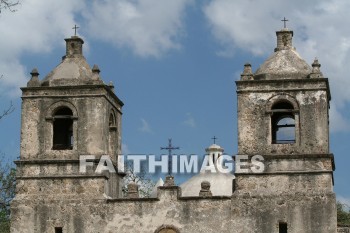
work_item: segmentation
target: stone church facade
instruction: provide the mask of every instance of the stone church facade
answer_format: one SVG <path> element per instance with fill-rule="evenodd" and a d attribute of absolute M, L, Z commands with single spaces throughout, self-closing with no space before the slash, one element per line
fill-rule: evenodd
<path fill-rule="evenodd" d="M 89 168 L 84 174 L 79 171 L 79 155 L 95 155 L 96 161 L 103 155 L 109 155 L 116 167 L 118 161 L 116 156 L 121 153 L 121 119 L 123 102 L 117 97 L 112 84 L 105 85 L 99 76 L 100 70 L 96 65 L 91 69 L 83 55 L 83 40 L 76 36 L 66 39 L 66 54 L 59 65 L 41 81 L 35 68 L 31 73 L 32 77 L 26 87 L 22 88 L 21 154 L 17 164 L 17 193 L 11 205 L 11 233 L 18 233 L 110 233 L 114 232 L 123 233 L 188 233 L 193 232 L 210 233 L 214 232 L 231 233 L 337 233 L 336 201 L 333 186 L 334 157 L 329 150 L 329 103 L 331 99 L 328 81 L 322 74 L 317 59 L 309 66 L 298 54 L 292 44 L 293 32 L 285 28 L 277 32 L 277 46 L 273 54 L 253 73 L 250 63 L 245 65 L 240 80 L 236 81 L 238 104 L 238 155 L 261 155 L 264 159 L 265 170 L 261 173 L 254 172 L 255 164 L 245 164 L 245 171 L 236 171 L 231 195 L 203 195 L 183 196 L 181 188 L 168 182 L 158 188 L 157 198 L 139 198 L 130 185 L 130 195 L 126 198 L 122 197 L 121 188 L 122 174 L 105 172 L 98 174 Z M 201 193 L 210 193 L 210 182 L 203 182 Z"/>

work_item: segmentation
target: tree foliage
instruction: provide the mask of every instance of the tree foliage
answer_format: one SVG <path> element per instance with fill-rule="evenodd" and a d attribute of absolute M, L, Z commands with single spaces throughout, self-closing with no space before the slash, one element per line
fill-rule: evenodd
<path fill-rule="evenodd" d="M 154 183 L 148 174 L 146 169 L 145 166 L 141 166 L 140 171 L 141 172 L 136 173 L 133 169 L 132 163 L 130 162 L 128 163 L 127 163 L 125 167 L 125 171 L 126 175 L 123 180 L 123 185 L 122 192 L 123 190 L 123 194 L 125 197 L 128 191 L 127 185 L 132 182 L 136 183 L 139 187 L 139 196 L 142 197 L 150 197 L 153 188 L 155 184 Z"/>
<path fill-rule="evenodd" d="M 19 1 L 17 0 L 18 1 L 10 0 L 0 0 L 0 12 L 1 14 L 2 10 L 8 10 L 12 12 L 16 11 L 15 8 L 15 7 L 19 5 Z"/>
<path fill-rule="evenodd" d="M 0 120 L 4 117 L 8 115 L 14 111 L 14 107 L 11 101 L 9 105 L 9 106 L 3 110 L 3 111 L 0 115 Z"/>
<path fill-rule="evenodd" d="M 10 232 L 10 203 L 12 199 L 13 199 L 15 195 L 16 177 L 16 173 L 14 168 L 8 163 L 4 163 L 4 162 L 3 158 L 0 163 L 0 232 L 5 233 Z"/>
<path fill-rule="evenodd" d="M 0 120 L 4 117 L 8 115 L 14 111 L 14 107 L 11 101 L 9 105 L 9 106 L 3 110 L 0 114 Z M 1 75 L 0 78 L 1 79 L 4 77 Z"/>
<path fill-rule="evenodd" d="M 347 205 L 340 202 L 337 202 L 337 221 L 338 225 L 350 225 L 350 209 Z"/>

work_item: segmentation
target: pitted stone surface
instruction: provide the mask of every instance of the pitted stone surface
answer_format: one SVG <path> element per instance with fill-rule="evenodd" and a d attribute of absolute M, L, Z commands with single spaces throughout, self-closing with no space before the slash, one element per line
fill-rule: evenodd
<path fill-rule="evenodd" d="M 258 79 L 277 79 L 306 78 L 310 74 L 312 70 L 310 65 L 308 65 L 306 61 L 302 59 L 298 53 L 292 49 L 287 50 L 280 50 L 271 55 L 257 70 L 254 75 Z"/>

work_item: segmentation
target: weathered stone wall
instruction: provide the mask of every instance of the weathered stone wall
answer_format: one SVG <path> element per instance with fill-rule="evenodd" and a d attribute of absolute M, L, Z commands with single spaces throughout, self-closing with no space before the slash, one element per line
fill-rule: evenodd
<path fill-rule="evenodd" d="M 17 167 L 17 179 L 16 196 L 11 205 L 12 211 L 11 221 L 13 227 L 11 232 L 54 232 L 54 228 L 46 228 L 53 220 L 57 214 L 49 211 L 54 210 L 65 213 L 59 217 L 63 221 L 70 217 L 74 217 L 73 226 L 67 229 L 80 228 L 80 222 L 75 218 L 75 212 L 63 212 L 71 207 L 76 211 L 83 211 L 83 203 L 93 200 L 105 202 L 109 198 L 116 198 L 121 196 L 121 175 L 105 173 L 96 175 L 95 170 L 100 156 L 108 154 L 117 166 L 117 155 L 121 153 L 121 108 L 123 104 L 114 93 L 109 86 L 101 84 L 91 85 L 67 86 L 62 87 L 52 86 L 23 88 L 21 143 L 21 153 L 20 160 L 16 161 Z M 53 150 L 53 112 L 60 107 L 69 107 L 73 113 L 73 148 L 69 150 Z M 92 167 L 87 167 L 87 173 L 79 173 L 79 159 L 80 155 L 94 155 L 96 159 Z M 114 119 L 111 124 L 111 114 Z M 54 208 L 55 203 L 60 203 Z M 89 221 L 89 216 L 84 217 Z M 64 232 L 76 232 L 68 230 Z M 87 232 L 82 228 L 82 232 Z"/>
<path fill-rule="evenodd" d="M 229 233 L 251 233 L 255 232 L 272 233 L 278 233 L 278 223 L 282 221 L 288 223 L 288 233 L 336 233 L 335 198 L 333 194 L 322 193 L 314 194 L 305 194 L 293 193 L 282 195 L 271 196 L 260 195 L 256 196 L 235 194 L 231 197 L 190 197 L 180 198 L 177 187 L 161 187 L 158 192 L 158 198 L 150 199 L 82 199 L 64 198 L 64 195 L 56 195 L 49 194 L 36 199 L 28 200 L 22 200 L 16 199 L 12 205 L 12 212 L 15 222 L 12 226 L 12 233 L 37 232 L 54 233 L 54 227 L 63 227 L 63 232 L 88 233 L 107 232 L 132 233 L 154 233 L 156 229 L 163 225 L 172 225 L 185 233 L 191 232 L 212 233 L 216 232 Z"/>
<path fill-rule="evenodd" d="M 328 92 L 328 83 L 327 79 L 299 79 L 297 80 L 277 80 L 243 81 L 237 81 L 238 111 L 238 154 L 246 154 L 250 155 L 259 154 L 263 155 L 268 154 L 318 154 L 329 153 L 328 126 L 328 103 L 329 99 Z M 296 133 L 296 143 L 292 144 L 272 144 L 272 137 L 271 118 L 270 116 L 271 112 L 270 108 L 274 101 L 278 100 L 280 95 L 282 100 L 287 98 L 296 105 L 294 109 L 299 111 L 295 113 Z"/>
<path fill-rule="evenodd" d="M 62 198 L 79 198 L 83 199 L 96 198 L 104 198 L 105 191 L 106 186 L 105 185 L 106 177 L 103 175 L 96 175 L 91 177 L 85 176 L 74 176 L 70 177 L 64 176 L 60 177 L 58 176 L 54 177 L 30 178 L 18 178 L 16 189 L 17 188 L 16 199 L 21 200 L 33 200 L 44 198 L 51 199 L 55 199 L 55 196 Z"/>
<path fill-rule="evenodd" d="M 333 191 L 332 178 L 331 174 L 318 173 L 320 174 L 299 174 L 285 173 L 283 174 L 258 174 L 236 175 L 236 191 L 240 193 L 250 193 L 256 195 L 262 194 L 269 195 L 277 195 L 283 193 L 297 192 L 310 194 L 320 192 L 330 193 Z"/>
<path fill-rule="evenodd" d="M 256 195 L 262 194 L 271 195 L 275 195 L 286 192 L 301 192 L 305 193 L 322 192 L 333 192 L 333 171 L 334 167 L 332 154 L 316 155 L 302 155 L 304 154 L 280 155 L 265 155 L 263 163 L 265 168 L 263 172 L 259 173 L 254 173 L 251 168 L 255 166 L 250 162 L 251 156 L 247 157 L 250 159 L 243 161 L 247 164 L 241 168 L 245 168 L 247 172 L 236 171 L 235 188 L 236 192 L 241 193 L 250 193 Z"/>
<path fill-rule="evenodd" d="M 104 86 L 98 86 L 79 87 L 51 88 L 53 87 L 31 89 L 27 88 L 23 89 L 21 141 L 21 159 L 79 159 L 79 155 L 93 155 L 97 156 L 107 154 L 111 154 L 113 159 L 115 159 L 115 155 L 121 152 L 121 107 L 108 92 Z M 60 151 L 52 150 L 53 120 L 53 112 L 57 107 L 66 106 L 70 108 L 73 112 L 74 121 L 73 128 L 74 139 L 73 150 Z M 109 123 L 110 112 L 112 109 L 116 115 L 116 131 L 117 135 L 115 145 L 117 145 L 114 152 L 110 151 L 108 136 L 110 132 Z"/>

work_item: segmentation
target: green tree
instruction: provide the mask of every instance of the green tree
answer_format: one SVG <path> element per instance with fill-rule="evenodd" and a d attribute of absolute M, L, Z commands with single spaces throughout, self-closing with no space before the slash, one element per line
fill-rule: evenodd
<path fill-rule="evenodd" d="M 140 170 L 138 173 L 133 170 L 132 162 L 127 162 L 125 168 L 125 176 L 123 179 L 123 184 L 122 191 L 124 196 L 126 196 L 128 189 L 127 185 L 132 182 L 136 183 L 139 187 L 139 196 L 142 197 L 150 197 L 153 188 L 155 184 L 147 172 L 146 166 L 144 166 L 144 164 L 141 165 Z"/>
<path fill-rule="evenodd" d="M 12 199 L 13 199 L 15 195 L 16 177 L 16 173 L 14 168 L 9 164 L 11 163 L 4 163 L 2 158 L 0 165 L 0 231 L 1 233 L 5 233 L 10 232 L 10 203 Z"/>
<path fill-rule="evenodd" d="M 350 225 L 350 213 L 349 206 L 340 202 L 337 202 L 337 221 L 338 225 Z"/>

